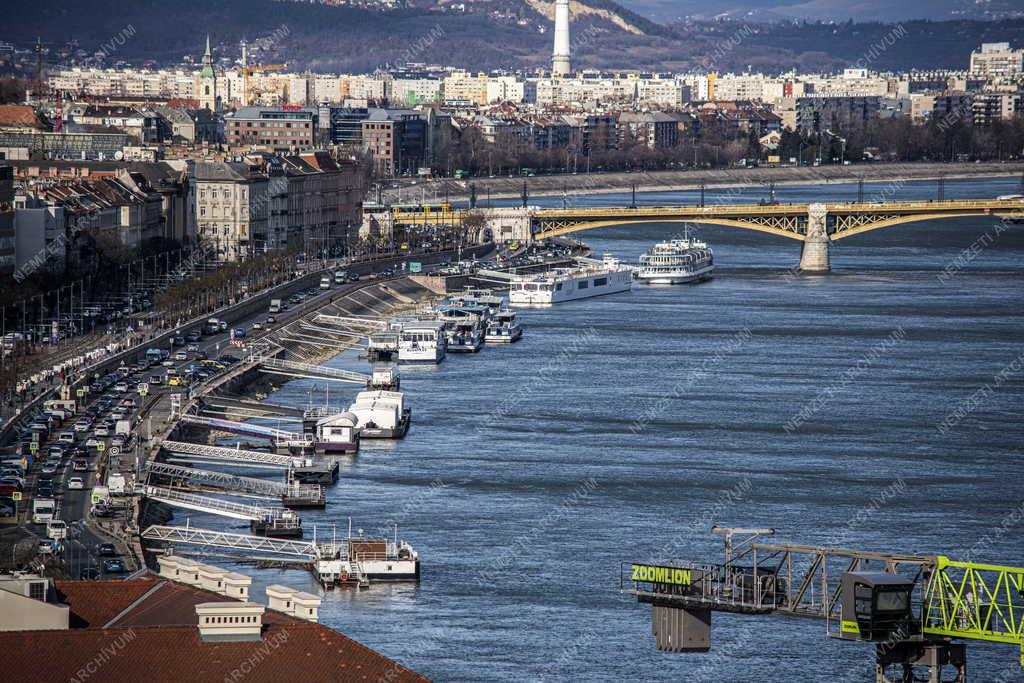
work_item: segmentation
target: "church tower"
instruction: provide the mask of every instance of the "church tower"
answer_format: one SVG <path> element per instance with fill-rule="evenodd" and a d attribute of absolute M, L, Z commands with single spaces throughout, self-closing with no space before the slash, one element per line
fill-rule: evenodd
<path fill-rule="evenodd" d="M 197 83 L 196 98 L 201 109 L 208 109 L 212 112 L 219 110 L 219 101 L 217 95 L 216 75 L 214 69 L 209 36 L 207 34 L 205 52 L 203 58 L 202 66 Z"/>

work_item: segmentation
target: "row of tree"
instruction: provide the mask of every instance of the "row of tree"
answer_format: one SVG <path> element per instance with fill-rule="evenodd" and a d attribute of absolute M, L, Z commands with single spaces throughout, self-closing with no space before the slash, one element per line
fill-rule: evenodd
<path fill-rule="evenodd" d="M 939 121 L 918 124 L 905 117 L 875 120 L 864 125 L 820 131 L 782 131 L 778 145 L 762 144 L 753 131 L 733 130 L 719 126 L 704 126 L 697 132 L 681 131 L 676 145 L 669 147 L 652 147 L 628 130 L 591 133 L 588 146 L 571 144 L 558 148 L 536 149 L 509 135 L 500 135 L 493 141 L 486 140 L 479 128 L 469 127 L 449 143 L 436 149 L 431 164 L 441 175 L 453 175 L 458 169 L 471 176 L 519 175 L 525 169 L 539 173 L 582 173 L 590 171 L 658 170 L 662 169 L 726 167 L 741 161 L 767 163 L 770 157 L 778 157 L 782 163 L 835 163 L 869 161 L 923 161 L 1008 160 L 1024 157 L 1024 116 L 977 127 L 969 120 Z"/>

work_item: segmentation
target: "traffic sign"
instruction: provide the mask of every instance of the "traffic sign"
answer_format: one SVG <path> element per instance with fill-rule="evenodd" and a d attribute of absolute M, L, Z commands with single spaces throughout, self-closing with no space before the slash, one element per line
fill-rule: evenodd
<path fill-rule="evenodd" d="M 22 499 L 22 492 L 21 492 L 16 491 L 12 493 L 12 500 L 16 502 L 21 501 Z"/>
<path fill-rule="evenodd" d="M 105 442 L 101 441 L 96 445 L 96 451 L 98 452 L 102 452 L 106 450 L 106 446 Z"/>
<path fill-rule="evenodd" d="M 114 456 L 119 455 L 120 451 L 120 448 L 116 446 L 112 446 L 109 451 L 110 455 Z"/>
<path fill-rule="evenodd" d="M 79 388 L 76 392 L 77 397 L 81 398 L 85 396 L 87 391 L 83 388 Z"/>
<path fill-rule="evenodd" d="M 39 443 L 34 441 L 29 444 L 29 448 L 31 452 L 35 452 L 39 450 Z"/>

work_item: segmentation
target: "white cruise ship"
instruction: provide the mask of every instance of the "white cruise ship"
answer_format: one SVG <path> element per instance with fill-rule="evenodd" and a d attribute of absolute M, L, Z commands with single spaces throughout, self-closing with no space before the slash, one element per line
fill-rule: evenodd
<path fill-rule="evenodd" d="M 571 269 L 558 269 L 538 275 L 517 277 L 511 280 L 509 299 L 511 304 L 541 305 L 586 298 L 631 290 L 633 276 L 632 268 L 621 263 L 613 257 L 605 256 L 602 261 L 578 258 L 579 266 Z"/>
<path fill-rule="evenodd" d="M 714 269 L 713 251 L 705 242 L 691 238 L 687 235 L 683 238 L 656 244 L 640 257 L 640 264 L 635 273 L 637 279 L 653 284 L 680 284 L 701 281 L 710 278 Z"/>

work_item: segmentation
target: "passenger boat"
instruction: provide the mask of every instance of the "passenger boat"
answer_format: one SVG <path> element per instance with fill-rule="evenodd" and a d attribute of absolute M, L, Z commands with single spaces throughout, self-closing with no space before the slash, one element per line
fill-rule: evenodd
<path fill-rule="evenodd" d="M 516 319 L 516 312 L 509 310 L 501 310 L 496 313 L 493 319 L 489 324 L 484 338 L 486 343 L 512 343 L 520 339 L 522 335 L 522 327 Z"/>
<path fill-rule="evenodd" d="M 632 268 L 620 263 L 618 259 L 606 255 L 600 262 L 592 259 L 577 258 L 578 267 L 569 269 L 558 269 L 538 275 L 514 277 L 511 281 L 509 299 L 512 304 L 541 305 L 586 298 L 631 290 L 633 276 Z"/>
<path fill-rule="evenodd" d="M 705 242 L 690 238 L 687 233 L 684 238 L 656 244 L 640 257 L 640 264 L 635 273 L 638 280 L 653 284 L 678 284 L 702 281 L 710 278 L 714 269 L 713 251 Z"/>
<path fill-rule="evenodd" d="M 316 570 L 321 583 L 327 587 L 342 584 L 365 583 L 371 580 L 380 581 L 418 581 L 420 577 L 420 565 L 417 551 L 407 542 L 398 540 L 396 527 L 395 539 L 365 537 L 360 535 L 353 536 L 350 529 L 348 538 L 342 542 L 320 545 L 321 554 L 316 563 Z"/>
<path fill-rule="evenodd" d="M 349 412 L 357 417 L 361 439 L 379 438 L 384 439 L 403 438 L 408 430 L 411 417 L 411 408 L 406 404 L 403 392 L 378 390 L 358 392 L 354 403 L 349 407 Z"/>
<path fill-rule="evenodd" d="M 446 326 L 447 342 L 447 351 L 454 353 L 476 353 L 482 349 L 485 339 L 484 329 L 480 321 L 465 321 L 463 322 L 453 322 Z"/>
<path fill-rule="evenodd" d="M 466 291 L 453 297 L 449 300 L 452 304 L 460 306 L 477 304 L 487 306 L 492 312 L 496 312 L 504 306 L 505 302 L 505 298 L 488 290 L 480 289 L 467 289 Z"/>
<path fill-rule="evenodd" d="M 315 423 L 315 439 L 313 443 L 314 453 L 336 455 L 353 454 L 358 452 L 360 435 L 357 427 L 358 417 L 350 412 L 339 413 L 326 415 L 317 419 Z M 312 411 L 307 411 L 304 423 L 315 417 Z"/>
<path fill-rule="evenodd" d="M 398 363 L 438 364 L 445 358 L 447 346 L 447 340 L 444 327 L 445 323 L 439 320 L 423 320 L 404 322 L 398 338 Z"/>

